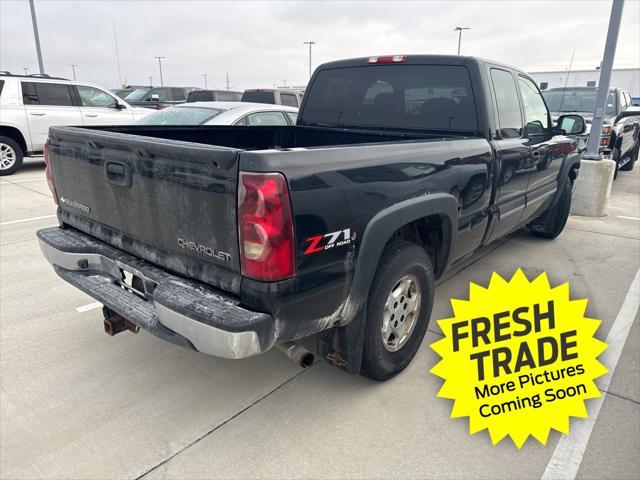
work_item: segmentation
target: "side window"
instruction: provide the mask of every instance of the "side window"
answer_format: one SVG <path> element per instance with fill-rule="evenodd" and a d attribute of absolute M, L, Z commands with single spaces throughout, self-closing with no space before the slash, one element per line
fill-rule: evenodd
<path fill-rule="evenodd" d="M 294 94 L 282 93 L 280 94 L 281 100 L 281 104 L 286 106 L 297 107 L 298 107 L 298 102 L 296 97 Z"/>
<path fill-rule="evenodd" d="M 281 113 L 276 111 L 271 112 L 259 112 L 248 115 L 248 124 L 252 126 L 279 125 L 288 125 L 285 119 Z"/>
<path fill-rule="evenodd" d="M 73 102 L 70 87 L 65 84 L 30 82 L 22 82 L 23 96 L 23 101 L 25 105 L 38 105 L 61 106 L 73 106 Z"/>
<path fill-rule="evenodd" d="M 525 111 L 526 127 L 527 134 L 532 135 L 547 133 L 549 127 L 548 120 L 548 112 L 542 96 L 535 85 L 529 80 L 523 77 L 519 77 L 519 82 Z"/>
<path fill-rule="evenodd" d="M 77 85 L 76 87 L 81 101 L 81 106 L 91 107 L 114 108 L 117 106 L 117 101 L 112 96 L 101 90 L 94 87 Z"/>
<path fill-rule="evenodd" d="M 627 108 L 632 105 L 631 97 L 629 93 L 630 92 L 624 92 L 625 100 L 626 100 L 626 104 Z M 1 85 L 0 87 L 0 92 L 1 90 Z"/>
<path fill-rule="evenodd" d="M 516 85 L 512 75 L 508 71 L 497 69 L 491 69 L 491 76 L 498 112 L 498 119 L 500 134 L 502 138 L 517 138 L 521 136 L 523 124 Z"/>
<path fill-rule="evenodd" d="M 248 124 L 248 116 L 245 116 L 235 122 L 234 125 L 241 126 L 247 126 Z"/>
<path fill-rule="evenodd" d="M 289 118 L 291 122 L 291 123 L 295 125 L 297 121 L 298 114 L 294 112 L 285 112 L 286 114 Z"/>
<path fill-rule="evenodd" d="M 31 82 L 21 82 L 23 101 L 23 105 L 35 105 L 39 104 L 39 100 L 37 94 L 36 88 L 35 87 L 35 83 Z"/>
<path fill-rule="evenodd" d="M 185 101 L 186 99 L 185 91 L 179 88 L 172 88 L 171 91 L 172 96 L 174 101 Z"/>

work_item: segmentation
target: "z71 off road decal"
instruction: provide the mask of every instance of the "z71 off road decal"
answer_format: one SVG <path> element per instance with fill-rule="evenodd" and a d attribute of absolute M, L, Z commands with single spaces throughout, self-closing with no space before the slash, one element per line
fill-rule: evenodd
<path fill-rule="evenodd" d="M 315 236 L 309 237 L 304 241 L 309 243 L 304 252 L 305 256 L 311 254 L 350 244 L 353 239 L 355 239 L 355 235 L 352 237 L 350 229 L 346 229 Z"/>

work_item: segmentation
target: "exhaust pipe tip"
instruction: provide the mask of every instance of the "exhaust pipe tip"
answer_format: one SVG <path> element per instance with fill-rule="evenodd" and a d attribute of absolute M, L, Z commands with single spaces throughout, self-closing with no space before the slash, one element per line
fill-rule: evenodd
<path fill-rule="evenodd" d="M 302 368 L 306 368 L 310 367 L 314 364 L 315 358 L 314 354 L 310 352 L 305 352 L 300 359 L 300 365 Z"/>
<path fill-rule="evenodd" d="M 287 342 L 282 344 L 278 344 L 277 347 L 280 350 L 290 359 L 303 368 L 308 368 L 312 366 L 315 361 L 315 355 L 302 346 L 294 342 Z"/>

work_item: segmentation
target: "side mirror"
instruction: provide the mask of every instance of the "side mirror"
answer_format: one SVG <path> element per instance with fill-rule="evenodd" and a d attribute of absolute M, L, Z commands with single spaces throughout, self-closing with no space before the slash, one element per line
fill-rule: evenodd
<path fill-rule="evenodd" d="M 560 116 L 557 121 L 558 129 L 562 130 L 568 135 L 578 135 L 584 133 L 586 130 L 586 123 L 583 117 L 579 115 L 569 114 Z"/>
<path fill-rule="evenodd" d="M 115 104 L 114 108 L 118 110 L 126 109 L 126 106 L 123 104 L 118 102 L 118 103 Z"/>
<path fill-rule="evenodd" d="M 152 94 L 150 98 L 150 101 L 159 102 L 160 98 L 159 100 L 159 95 L 157 94 Z"/>

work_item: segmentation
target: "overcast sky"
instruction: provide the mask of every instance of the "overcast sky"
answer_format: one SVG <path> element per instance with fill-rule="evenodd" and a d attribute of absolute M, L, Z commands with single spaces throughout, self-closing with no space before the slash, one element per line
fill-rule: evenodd
<path fill-rule="evenodd" d="M 110 88 L 118 85 L 113 25 L 115 20 L 119 46 L 122 81 L 147 84 L 149 75 L 159 84 L 157 55 L 165 56 L 163 67 L 164 85 L 203 86 L 203 73 L 208 73 L 208 87 L 225 87 L 225 73 L 229 72 L 232 89 L 271 87 L 275 84 L 304 85 L 308 78 L 308 51 L 303 41 L 314 40 L 313 64 L 349 57 L 396 53 L 456 53 L 458 36 L 452 29 L 458 25 L 472 28 L 463 34 L 462 53 L 481 56 L 519 66 L 529 71 L 566 68 L 575 49 L 573 69 L 595 67 L 601 61 L 612 0 L 577 1 L 416 1 L 412 2 L 324 1 L 236 1 L 232 2 L 171 0 L 155 1 L 35 0 L 36 10 L 46 73 L 72 78 L 71 64 L 77 64 L 77 79 L 97 83 Z M 28 0 L 0 0 L 0 70 L 38 72 Z M 617 67 L 640 67 L 640 0 L 626 0 L 615 62 Z"/>

